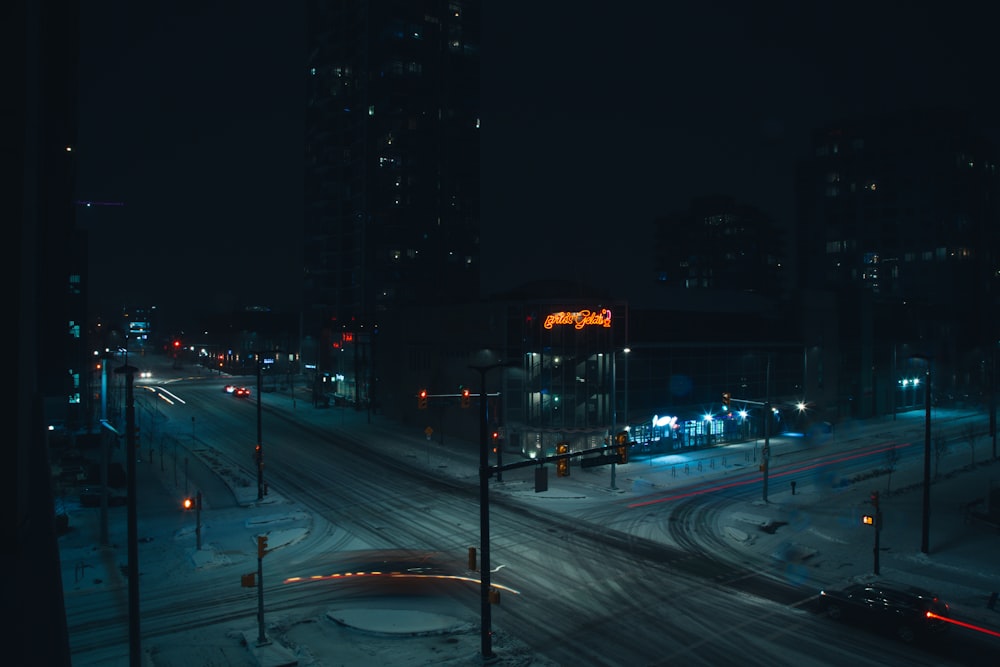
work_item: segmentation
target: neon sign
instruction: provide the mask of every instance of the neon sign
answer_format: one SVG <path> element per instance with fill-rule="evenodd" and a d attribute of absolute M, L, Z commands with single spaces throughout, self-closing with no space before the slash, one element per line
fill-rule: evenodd
<path fill-rule="evenodd" d="M 611 310 L 606 308 L 599 311 L 582 310 L 575 312 L 564 311 L 560 312 L 552 313 L 546 316 L 543 326 L 546 329 L 551 329 L 557 325 L 572 325 L 575 329 L 580 330 L 587 326 L 601 326 L 607 328 L 611 328 Z"/>

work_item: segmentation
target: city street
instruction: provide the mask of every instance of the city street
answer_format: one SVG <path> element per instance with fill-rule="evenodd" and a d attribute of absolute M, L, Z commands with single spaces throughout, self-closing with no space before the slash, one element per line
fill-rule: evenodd
<path fill-rule="evenodd" d="M 499 591 L 499 604 L 492 605 L 491 642 L 498 664 L 924 664 L 991 665 L 1000 637 L 958 627 L 946 647 L 910 645 L 825 618 L 817 602 L 819 589 L 872 578 L 872 528 L 861 523 L 873 489 L 882 493 L 881 575 L 931 588 L 952 604 L 955 617 L 997 633 L 1000 611 L 986 606 L 1000 578 L 997 529 L 965 522 L 959 505 L 983 496 L 1000 473 L 996 463 L 963 470 L 972 460 L 988 461 L 990 442 L 982 436 L 975 451 L 957 441 L 939 463 L 941 476 L 935 484 L 930 554 L 919 553 L 923 419 L 908 413 L 893 421 L 845 426 L 821 441 L 774 437 L 767 503 L 762 497 L 759 442 L 677 455 L 641 457 L 612 469 L 571 466 L 569 478 L 550 475 L 547 492 L 535 493 L 533 467 L 507 471 L 502 482 L 491 481 L 491 582 Z M 474 443 L 439 443 L 349 408 L 318 409 L 283 392 L 265 393 L 261 404 L 267 495 L 259 502 L 252 455 L 256 434 L 256 393 L 249 401 L 222 392 L 226 379 L 192 368 L 184 378 L 154 378 L 137 396 L 140 430 L 153 440 L 141 443 L 139 520 L 143 647 L 150 665 L 191 665 L 224 655 L 227 664 L 279 664 L 290 656 L 302 664 L 468 664 L 482 661 L 479 572 L 469 568 L 468 549 L 480 546 L 477 454 Z M 71 532 L 60 540 L 74 665 L 105 664 L 127 657 L 124 509 L 110 509 L 112 547 L 96 549 L 98 509 L 76 508 L 70 512 Z M 267 534 L 270 551 L 263 557 L 266 646 L 258 645 L 257 589 L 240 587 L 241 576 L 256 571 L 256 535 Z M 958 438 L 978 416 L 940 411 L 935 427 Z M 204 497 L 200 519 L 180 509 L 181 499 L 200 490 Z M 899 452 L 892 475 L 869 476 L 885 466 L 889 448 Z"/>

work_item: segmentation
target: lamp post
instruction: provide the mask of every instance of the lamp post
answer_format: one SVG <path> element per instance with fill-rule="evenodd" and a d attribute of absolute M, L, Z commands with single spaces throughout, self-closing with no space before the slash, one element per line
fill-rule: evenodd
<path fill-rule="evenodd" d="M 768 484 L 770 453 L 770 427 L 773 416 L 770 401 L 770 382 L 771 360 L 770 354 L 768 354 L 767 359 L 765 375 L 765 399 L 762 410 L 763 420 L 763 432 L 764 442 L 762 450 L 761 468 L 762 474 L 762 501 L 768 503 Z"/>
<path fill-rule="evenodd" d="M 488 489 L 489 467 L 488 424 L 486 374 L 491 370 L 511 365 L 509 362 L 498 362 L 485 365 L 472 365 L 468 367 L 480 373 L 480 455 L 479 468 L 480 502 L 481 556 L 480 568 L 481 586 L 481 654 L 484 659 L 492 658 L 491 604 L 490 597 L 491 584 L 490 579 L 489 534 L 489 496 Z"/>
<path fill-rule="evenodd" d="M 256 362 L 257 360 L 256 379 L 257 383 L 256 394 L 256 416 L 257 438 L 256 452 L 257 478 L 257 486 L 258 488 L 257 499 L 262 500 L 264 496 L 263 461 L 262 432 L 262 362 L 260 353 L 258 351 Z"/>
<path fill-rule="evenodd" d="M 931 360 L 929 356 L 921 355 L 911 355 L 910 359 L 920 359 L 926 363 L 924 383 L 925 423 L 923 488 L 922 511 L 922 521 L 921 552 L 925 554 L 929 553 L 929 531 L 930 497 L 931 444 Z"/>
<path fill-rule="evenodd" d="M 922 518 L 922 527 L 921 550 L 926 555 L 929 551 L 929 525 L 930 503 L 930 478 L 931 456 L 931 363 L 928 357 L 925 378 L 925 431 L 923 495 L 922 506 L 923 511 Z"/>
<path fill-rule="evenodd" d="M 126 382 L 126 445 L 127 497 L 128 566 L 129 638 L 129 667 L 139 667 L 141 663 L 141 652 L 139 578 L 137 530 L 136 455 L 134 392 L 134 377 L 139 368 L 129 366 L 126 351 L 125 364 L 114 371 L 118 374 L 124 374 Z"/>

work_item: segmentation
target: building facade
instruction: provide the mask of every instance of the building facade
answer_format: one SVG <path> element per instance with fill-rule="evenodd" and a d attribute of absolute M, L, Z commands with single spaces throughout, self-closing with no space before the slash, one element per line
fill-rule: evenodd
<path fill-rule="evenodd" d="M 479 74 L 480 2 L 473 0 L 315 0 L 309 3 L 307 30 L 309 43 L 305 195 L 304 358 L 314 362 L 317 387 L 333 379 L 339 392 L 357 403 L 374 401 L 375 383 L 371 372 L 378 354 L 379 319 L 392 309 L 411 305 L 468 301 L 479 295 Z"/>
<path fill-rule="evenodd" d="M 992 385 L 989 369 L 996 351 L 1000 237 L 1000 172 L 996 147 L 980 135 L 972 118 L 953 111 L 922 111 L 841 122 L 814 131 L 811 156 L 799 164 L 796 189 L 799 285 L 805 289 L 830 291 L 838 303 L 841 376 L 840 402 L 852 416 L 863 417 L 889 413 L 904 403 L 910 362 L 917 357 L 932 359 L 936 402 L 957 396 L 972 397 L 988 394 Z"/>
<path fill-rule="evenodd" d="M 765 405 L 772 407 L 770 433 L 807 429 L 822 417 L 817 405 L 807 394 L 807 376 L 819 372 L 820 365 L 798 340 L 778 337 L 788 328 L 783 321 L 761 315 L 739 314 L 740 324 L 753 334 L 738 343 L 726 338 L 732 328 L 718 326 L 734 315 L 631 308 L 628 303 L 594 291 L 592 297 L 579 297 L 580 290 L 561 290 L 558 285 L 533 284 L 504 296 L 456 308 L 430 308 L 395 314 L 403 320 L 386 329 L 379 373 L 388 389 L 384 397 L 385 414 L 434 439 L 476 441 L 485 427 L 498 449 L 531 458 L 553 455 L 559 443 L 568 443 L 574 452 L 608 445 L 622 431 L 642 450 L 661 452 L 707 447 L 763 436 Z M 486 423 L 481 423 L 480 402 L 486 402 Z M 470 401 L 461 399 L 464 390 L 470 391 Z"/>
<path fill-rule="evenodd" d="M 661 217 L 655 222 L 654 267 L 657 281 L 671 287 L 696 290 L 716 289 L 735 290 L 771 295 L 777 294 L 784 288 L 785 238 L 770 218 L 756 207 L 738 203 L 732 196 L 707 196 L 693 199 L 688 210 Z"/>

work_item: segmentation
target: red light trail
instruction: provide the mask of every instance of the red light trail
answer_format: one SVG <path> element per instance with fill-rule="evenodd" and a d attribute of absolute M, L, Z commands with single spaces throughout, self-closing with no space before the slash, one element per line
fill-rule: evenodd
<path fill-rule="evenodd" d="M 800 473 L 837 463 L 854 460 L 886 452 L 894 448 L 903 449 L 911 446 L 915 443 L 907 443 L 899 444 L 893 443 L 880 445 L 874 448 L 846 455 L 833 458 L 820 459 L 812 463 L 784 470 L 780 472 L 772 472 L 770 476 L 772 479 Z M 627 507 L 634 508 L 682 499 L 713 492 L 753 484 L 759 481 L 756 477 L 749 477 L 745 479 L 712 486 L 656 499 L 629 504 Z"/>
<path fill-rule="evenodd" d="M 997 637 L 1000 637 L 1000 632 L 990 629 L 936 614 L 930 611 L 925 613 L 928 618 L 940 620 L 948 623 L 976 631 L 985 634 Z"/>

